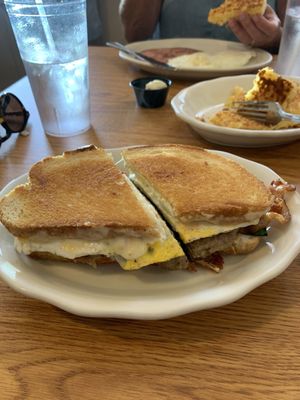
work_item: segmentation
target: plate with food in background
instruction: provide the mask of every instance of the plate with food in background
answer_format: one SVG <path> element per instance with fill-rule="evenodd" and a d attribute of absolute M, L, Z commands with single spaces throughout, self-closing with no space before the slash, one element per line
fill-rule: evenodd
<path fill-rule="evenodd" d="M 167 63 L 176 68 L 170 70 L 148 62 L 139 60 L 121 51 L 119 53 L 120 57 L 131 64 L 145 71 L 157 74 L 163 74 L 172 77 L 191 79 L 205 79 L 228 75 L 234 75 L 252 72 L 269 65 L 272 61 L 272 55 L 266 51 L 261 49 L 248 47 L 240 43 L 235 42 L 211 39 L 189 38 L 177 38 L 173 39 L 169 39 L 151 40 L 131 43 L 126 45 L 126 48 L 138 52 L 162 62 Z"/>
<path fill-rule="evenodd" d="M 265 147 L 287 143 L 300 139 L 300 124 L 284 120 L 274 125 L 265 124 L 241 115 L 231 107 L 235 101 L 264 100 L 278 102 L 285 111 L 295 114 L 300 114 L 300 79 L 295 77 L 282 77 L 270 68 L 266 67 L 258 72 L 257 75 L 245 75 L 230 77 L 223 77 L 193 85 L 179 92 L 171 101 L 172 106 L 177 116 L 186 122 L 205 139 L 211 142 L 223 145 L 242 147 Z"/>

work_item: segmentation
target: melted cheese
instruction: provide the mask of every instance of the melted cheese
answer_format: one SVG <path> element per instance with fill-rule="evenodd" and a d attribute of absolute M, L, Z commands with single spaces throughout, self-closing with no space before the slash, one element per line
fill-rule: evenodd
<path fill-rule="evenodd" d="M 26 254 L 30 254 L 33 252 L 48 252 L 65 258 L 72 259 L 88 255 L 105 255 L 109 257 L 115 254 L 117 254 L 126 259 L 135 259 L 141 256 L 147 251 L 149 244 L 147 241 L 141 238 L 127 237 L 123 236 L 104 240 L 94 241 L 79 239 L 70 239 L 54 238 L 46 240 L 48 241 L 29 238 L 15 238 L 15 246 L 18 252 Z"/>
<path fill-rule="evenodd" d="M 15 246 L 18 252 L 28 255 L 34 252 L 46 252 L 60 256 L 71 260 L 83 256 L 104 255 L 117 260 L 123 269 L 128 270 L 135 270 L 151 264 L 167 261 L 177 257 L 184 256 L 183 251 L 178 243 L 169 231 L 167 231 L 167 237 L 163 240 L 150 243 L 141 238 L 125 237 L 119 237 L 112 239 L 103 240 L 96 242 L 79 239 L 62 239 L 56 238 L 47 241 L 27 238 L 15 238 Z"/>

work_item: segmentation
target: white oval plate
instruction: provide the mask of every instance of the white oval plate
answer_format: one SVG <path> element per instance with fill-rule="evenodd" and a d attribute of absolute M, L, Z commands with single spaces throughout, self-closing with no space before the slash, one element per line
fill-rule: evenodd
<path fill-rule="evenodd" d="M 238 129 L 218 126 L 205 121 L 210 116 L 221 109 L 236 85 L 248 90 L 253 86 L 253 81 L 256 75 L 240 75 L 242 76 L 224 77 L 198 83 L 188 87 L 179 92 L 171 101 L 173 109 L 178 117 L 186 122 L 205 139 L 210 142 L 222 145 L 241 147 L 266 147 L 291 142 L 300 138 L 300 128 L 276 130 L 254 130 Z M 196 114 L 204 119 L 204 122 L 196 118 Z M 292 77 L 293 80 L 300 81 L 300 78 Z"/>
<path fill-rule="evenodd" d="M 107 265 L 94 270 L 91 266 L 51 261 L 34 260 L 29 257 L 19 255 L 14 249 L 12 236 L 0 224 L 0 275 L 13 289 L 28 296 L 42 300 L 74 314 L 91 317 L 111 317 L 141 319 L 160 319 L 181 315 L 189 312 L 222 306 L 237 300 L 252 290 L 283 272 L 297 255 L 300 250 L 300 196 L 295 192 L 289 199 L 288 203 L 292 216 L 292 221 L 286 226 L 273 229 L 267 241 L 255 252 L 246 256 L 225 257 L 225 268 L 219 275 L 203 269 L 193 273 L 185 271 L 170 271 L 152 267 L 133 272 L 125 272 L 115 265 Z M 279 177 L 276 173 L 264 166 L 228 153 L 216 152 L 238 162 L 267 184 Z M 9 183 L 2 191 L 1 196 L 7 193 L 17 185 L 26 181 L 26 174 Z M 115 160 L 121 164 L 120 149 L 110 150 Z"/>
<path fill-rule="evenodd" d="M 194 69 L 179 69 L 174 71 L 165 69 L 160 67 L 143 61 L 137 60 L 121 51 L 119 52 L 119 56 L 123 59 L 145 71 L 170 77 L 189 79 L 203 79 L 212 78 L 220 76 L 225 76 L 252 72 L 269 65 L 272 61 L 272 55 L 264 50 L 250 48 L 256 52 L 256 56 L 249 61 L 246 65 L 236 68 L 216 69 L 200 68 L 196 70 Z M 230 50 L 249 50 L 249 47 L 245 46 L 240 43 L 211 39 L 189 38 L 176 38 L 172 39 L 150 40 L 131 43 L 126 45 L 128 48 L 138 52 L 153 48 L 180 47 L 186 47 L 204 51 L 213 54 L 221 51 Z"/>

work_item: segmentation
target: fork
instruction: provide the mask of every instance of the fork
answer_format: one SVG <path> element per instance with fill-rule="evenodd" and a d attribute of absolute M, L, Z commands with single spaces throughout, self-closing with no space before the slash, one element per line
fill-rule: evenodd
<path fill-rule="evenodd" d="M 106 42 L 106 45 L 109 47 L 115 48 L 139 60 L 148 62 L 148 63 L 164 68 L 171 70 L 176 70 L 176 68 L 166 63 L 157 60 L 151 57 L 145 55 L 139 52 L 133 51 L 133 50 L 118 42 Z"/>
<path fill-rule="evenodd" d="M 264 101 L 237 101 L 233 103 L 233 109 L 238 113 L 244 116 L 258 121 L 263 123 L 270 124 L 276 124 L 282 120 L 289 120 L 293 122 L 300 123 L 300 115 L 291 114 L 284 111 L 278 102 Z"/>

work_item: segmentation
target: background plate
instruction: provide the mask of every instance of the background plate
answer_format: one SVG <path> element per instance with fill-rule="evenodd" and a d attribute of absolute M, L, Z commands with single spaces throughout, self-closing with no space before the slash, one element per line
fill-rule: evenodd
<path fill-rule="evenodd" d="M 173 109 L 178 117 L 186 122 L 205 139 L 210 142 L 224 145 L 240 147 L 267 147 L 277 145 L 294 141 L 300 138 L 300 128 L 293 129 L 271 130 L 254 130 L 238 129 L 214 125 L 208 122 L 204 122 L 195 118 L 196 114 L 203 117 L 211 115 L 221 109 L 223 105 L 231 94 L 234 87 L 239 86 L 245 89 L 246 91 L 252 88 L 255 75 L 240 75 L 242 76 L 224 77 L 198 83 L 188 87 L 179 92 L 171 101 Z M 293 77 L 288 78 L 300 82 L 300 78 Z"/>
<path fill-rule="evenodd" d="M 188 69 L 179 69 L 175 71 L 169 70 L 152 65 L 146 62 L 137 60 L 121 51 L 119 53 L 120 57 L 125 60 L 145 71 L 170 77 L 190 79 L 203 79 L 212 78 L 220 76 L 241 74 L 256 71 L 261 68 L 270 64 L 272 60 L 272 55 L 264 50 L 250 48 L 256 52 L 256 57 L 252 58 L 247 65 L 238 68 L 216 69 L 211 69 L 203 68 L 198 70 Z M 235 42 L 210 39 L 188 38 L 177 38 L 173 39 L 151 40 L 131 43 L 125 46 L 135 51 L 141 51 L 152 48 L 181 47 L 187 47 L 192 48 L 210 53 L 214 53 L 226 50 L 249 50 L 249 47 L 243 45 Z"/>
<path fill-rule="evenodd" d="M 218 274 L 203 269 L 193 273 L 185 271 L 170 271 L 152 267 L 133 272 L 125 272 L 115 265 L 104 266 L 97 269 L 84 265 L 74 265 L 70 263 L 36 260 L 18 254 L 14 249 L 12 236 L 0 224 L 0 276 L 15 290 L 28 296 L 40 299 L 77 315 L 93 317 L 112 317 L 142 319 L 161 319 L 228 304 L 240 298 L 258 286 L 278 275 L 287 268 L 300 250 L 300 196 L 295 192 L 288 201 L 293 221 L 284 227 L 272 229 L 268 240 L 255 252 L 246 256 L 225 257 L 225 269 Z M 227 153 L 215 152 L 237 161 L 266 183 L 278 177 L 273 171 L 264 166 Z M 11 182 L 1 191 L 2 196 L 18 184 L 25 182 L 25 175 Z M 120 161 L 120 149 L 111 150 L 116 161 Z"/>

